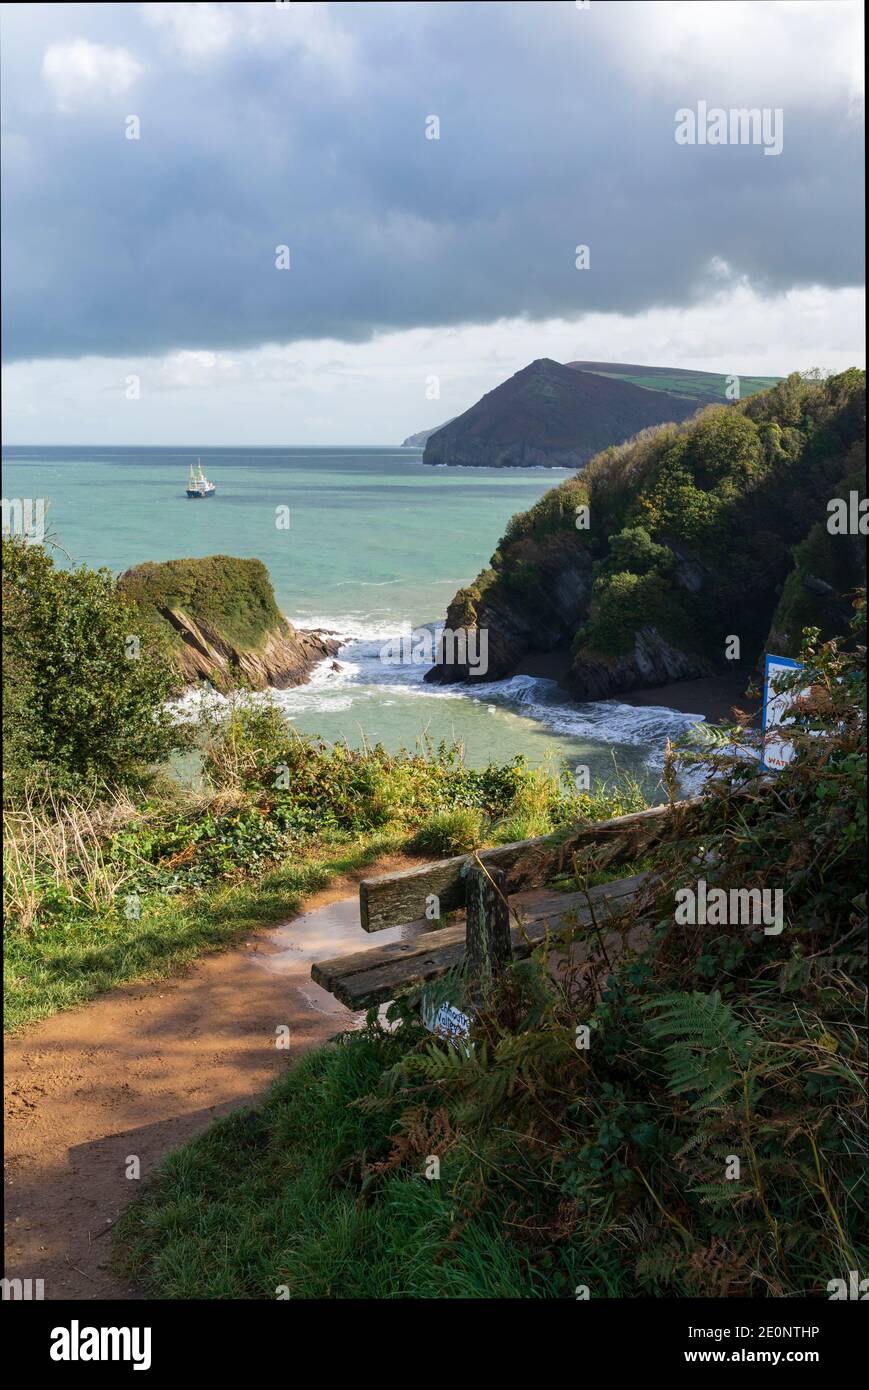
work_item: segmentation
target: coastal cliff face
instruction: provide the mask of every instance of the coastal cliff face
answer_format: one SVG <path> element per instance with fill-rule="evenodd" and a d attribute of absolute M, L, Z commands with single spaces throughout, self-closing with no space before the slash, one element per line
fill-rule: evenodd
<path fill-rule="evenodd" d="M 337 652 L 341 644 L 325 633 L 296 630 L 279 612 L 266 568 L 260 561 L 213 555 L 202 559 L 140 564 L 125 572 L 118 581 L 119 587 L 168 631 L 174 657 L 185 682 L 207 680 L 224 692 L 243 684 L 255 689 L 292 687 L 306 682 L 316 664 Z"/>
<path fill-rule="evenodd" d="M 819 626 L 824 636 L 848 630 L 849 591 L 866 582 L 865 541 L 860 535 L 831 533 L 827 524 L 829 499 L 865 495 L 865 389 L 863 373 L 853 370 L 821 382 L 795 376 L 736 405 L 707 407 L 686 423 L 646 430 L 625 444 L 605 450 L 580 474 L 547 493 L 532 509 L 513 518 L 487 570 L 456 596 L 447 613 L 447 628 L 488 631 L 489 669 L 483 676 L 460 665 L 439 662 L 425 677 L 435 683 L 506 678 L 533 653 L 559 652 L 564 687 L 579 700 L 603 699 L 636 689 L 733 670 L 731 638 L 739 638 L 738 664 L 754 664 L 766 649 L 785 655 L 798 652 L 803 626 Z"/>
<path fill-rule="evenodd" d="M 514 467 L 557 467 L 580 468 L 602 449 L 646 427 L 668 421 L 682 421 L 696 410 L 698 402 L 600 375 L 584 372 L 544 358 L 531 363 L 485 396 L 471 408 L 428 436 L 422 462 L 434 465 Z"/>
<path fill-rule="evenodd" d="M 510 566 L 498 582 L 488 583 L 488 571 L 473 586 L 458 592 L 447 612 L 446 627 L 452 631 L 479 627 L 488 633 L 488 662 L 485 672 L 464 665 L 435 665 L 426 676 L 426 681 L 446 683 L 458 680 L 477 681 L 497 680 L 512 674 L 525 654 L 532 651 L 551 651 L 568 642 L 588 607 L 592 580 L 591 557 L 576 548 L 569 535 L 556 535 L 544 540 L 529 536 L 510 550 Z"/>
<path fill-rule="evenodd" d="M 664 638 L 654 625 L 649 624 L 633 633 L 633 644 L 623 655 L 613 656 L 596 655 L 591 651 L 585 653 L 582 660 L 574 662 L 564 681 L 566 688 L 579 700 L 598 700 L 640 689 L 658 686 L 679 680 L 693 679 L 713 674 L 715 669 L 712 662 L 693 652 L 686 652 Z"/>

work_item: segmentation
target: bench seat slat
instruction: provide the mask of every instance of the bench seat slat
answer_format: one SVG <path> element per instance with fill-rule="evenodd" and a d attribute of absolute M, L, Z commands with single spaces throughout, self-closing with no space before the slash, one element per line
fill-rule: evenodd
<path fill-rule="evenodd" d="M 424 933 L 409 940 L 317 962 L 312 966 L 311 977 L 353 1011 L 386 1002 L 405 990 L 439 977 L 462 961 L 465 950 L 465 926 L 461 924 Z M 591 925 L 593 920 L 605 924 L 608 915 L 617 915 L 637 896 L 649 875 L 642 874 L 597 886 L 585 892 L 551 894 L 544 902 L 520 905 L 523 925 L 510 928 L 514 958 L 524 958 L 545 935 L 548 924 L 553 926 L 571 914 L 578 925 Z"/>

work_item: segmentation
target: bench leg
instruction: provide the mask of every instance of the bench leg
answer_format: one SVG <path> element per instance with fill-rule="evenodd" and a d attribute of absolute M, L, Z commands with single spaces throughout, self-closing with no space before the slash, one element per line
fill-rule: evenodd
<path fill-rule="evenodd" d="M 473 864 L 468 868 L 466 879 L 466 973 L 468 993 L 471 999 L 479 1004 L 490 994 L 499 975 L 512 956 L 507 895 L 507 875 L 502 869 L 488 868 L 485 872 Z"/>

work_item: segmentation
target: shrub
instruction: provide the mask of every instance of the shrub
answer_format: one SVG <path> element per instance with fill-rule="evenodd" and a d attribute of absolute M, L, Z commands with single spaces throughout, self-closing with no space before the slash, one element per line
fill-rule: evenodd
<path fill-rule="evenodd" d="M 48 552 L 14 538 L 3 542 L 4 732 L 4 792 L 7 797 L 21 794 L 27 782 L 58 790 L 103 782 L 119 785 L 143 779 L 150 767 L 187 743 L 186 733 L 175 724 L 164 705 L 179 681 L 167 645 L 136 607 L 118 592 L 109 570 L 56 569 Z"/>
<path fill-rule="evenodd" d="M 576 510 L 578 506 L 588 504 L 589 494 L 584 477 L 580 475 L 565 481 L 545 494 L 526 512 L 517 514 L 508 522 L 504 539 L 505 545 L 528 537 L 541 538 L 564 530 L 571 532 L 576 530 Z"/>
<path fill-rule="evenodd" d="M 653 571 L 663 575 L 669 574 L 673 567 L 673 552 L 666 547 L 653 542 L 647 530 L 642 527 L 630 527 L 609 538 L 608 554 L 601 568 L 601 573 L 617 573 L 621 571 L 629 571 L 641 577 Z"/>
<path fill-rule="evenodd" d="M 653 570 L 643 575 L 626 572 L 600 575 L 594 584 L 589 619 L 581 634 L 581 648 L 603 655 L 614 656 L 632 651 L 636 632 L 647 625 L 654 626 L 664 638 L 685 647 L 696 649 L 697 639 L 688 612 L 690 596 L 676 596 L 662 575 Z"/>
<path fill-rule="evenodd" d="M 435 812 L 422 823 L 413 840 L 413 847 L 421 852 L 441 856 L 459 855 L 479 847 L 483 842 L 483 818 L 480 811 L 469 808 L 458 808 L 452 810 Z"/>

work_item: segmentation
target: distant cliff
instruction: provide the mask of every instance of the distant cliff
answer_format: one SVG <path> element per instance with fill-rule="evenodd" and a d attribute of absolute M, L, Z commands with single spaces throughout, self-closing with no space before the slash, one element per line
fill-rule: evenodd
<path fill-rule="evenodd" d="M 406 447 L 423 448 L 431 436 L 439 430 L 444 428 L 449 421 L 442 425 L 420 431 L 409 436 L 403 440 L 401 447 Z"/>
<path fill-rule="evenodd" d="M 184 678 L 191 682 L 204 678 L 223 691 L 245 684 L 255 689 L 292 687 L 307 681 L 313 668 L 326 657 L 337 653 L 340 644 L 326 634 L 295 629 L 278 611 L 267 569 L 259 560 L 219 556 L 138 565 L 123 573 L 117 585 L 155 618 L 169 634 L 174 655 Z"/>
<path fill-rule="evenodd" d="M 684 418 L 684 411 L 689 406 L 695 409 L 708 404 L 724 404 L 730 400 L 735 384 L 740 399 L 745 399 L 759 391 L 769 389 L 780 381 L 779 377 L 729 376 L 719 373 L 645 365 L 585 360 L 577 360 L 563 364 L 570 369 L 632 385 L 671 399 L 675 403 L 666 407 L 665 418 L 675 420 Z M 443 425 L 417 432 L 403 441 L 403 447 L 423 448 L 431 437 L 453 422 L 448 420 Z M 623 434 L 605 443 L 619 442 L 627 435 Z M 631 433 L 646 425 L 633 424 Z"/>
<path fill-rule="evenodd" d="M 447 628 L 487 630 L 489 670 L 476 674 L 466 666 L 437 664 L 425 677 L 432 682 L 506 678 L 531 653 L 560 651 L 568 671 L 561 682 L 578 699 L 595 699 L 728 669 L 726 641 L 738 636 L 742 663 L 754 663 L 766 648 L 784 656 L 798 651 L 803 626 L 819 626 L 825 636 L 848 630 L 849 591 L 866 582 L 865 540 L 858 534 L 832 534 L 827 525 L 829 499 L 865 493 L 865 374 L 854 369 L 819 383 L 796 376 L 735 405 L 710 406 L 685 423 L 644 430 L 634 439 L 600 453 L 584 472 L 546 493 L 531 510 L 513 518 L 487 570 L 454 597 L 447 614 Z"/>
<path fill-rule="evenodd" d="M 663 391 L 647 389 L 622 380 L 583 371 L 543 358 L 531 363 L 448 424 L 431 434 L 426 444 L 423 463 L 466 466 L 581 467 L 600 450 L 652 425 L 683 420 L 697 409 L 698 402 Z"/>

